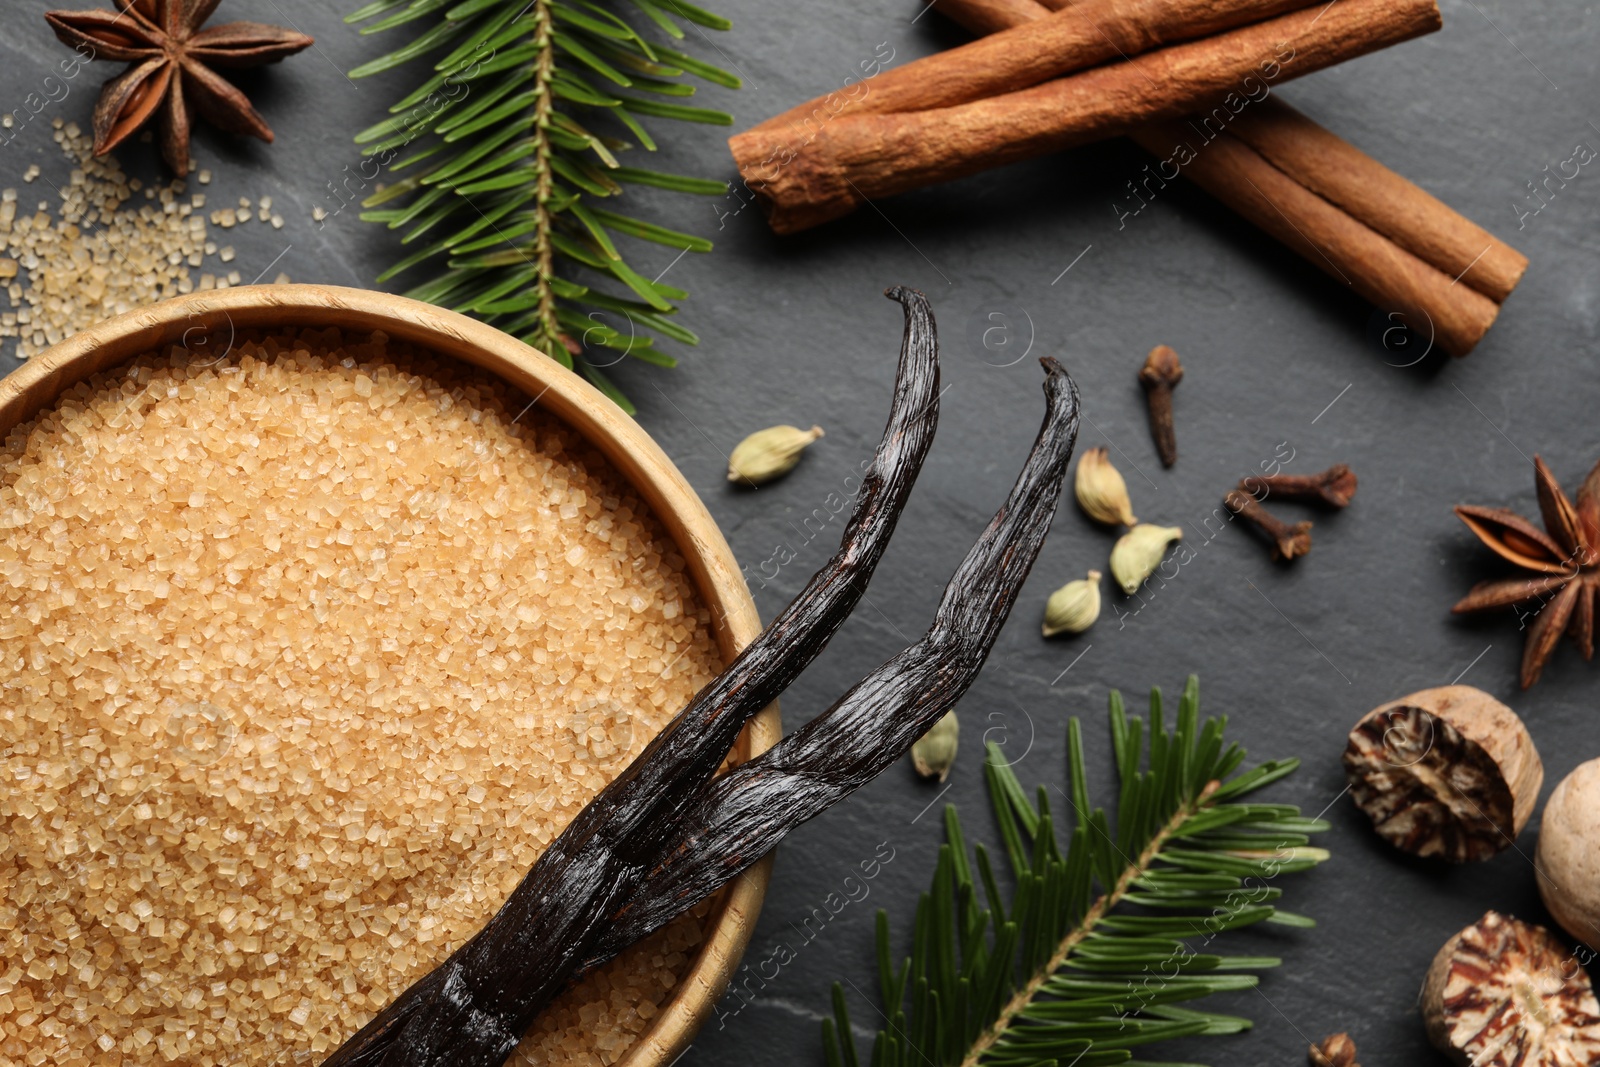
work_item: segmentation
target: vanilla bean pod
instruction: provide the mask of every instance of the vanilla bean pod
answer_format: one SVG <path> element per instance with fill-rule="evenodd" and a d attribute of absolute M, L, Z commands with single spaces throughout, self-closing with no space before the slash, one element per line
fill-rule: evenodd
<path fill-rule="evenodd" d="M 698 789 L 717 771 L 748 720 L 774 700 L 823 649 L 858 601 L 884 550 L 925 458 L 937 424 L 939 375 L 936 331 L 930 307 L 922 293 L 896 286 L 884 295 L 903 303 L 905 327 L 893 402 L 886 430 L 843 532 L 840 549 L 784 611 L 646 747 L 634 761 L 583 810 L 544 853 L 488 924 L 440 966 L 419 980 L 327 1059 L 323 1067 L 500 1065 L 515 1047 L 529 1022 L 572 978 L 611 912 L 639 887 Z"/>
<path fill-rule="evenodd" d="M 765 753 L 710 783 L 685 818 L 678 847 L 616 914 L 587 963 L 594 967 L 672 919 L 767 854 L 789 830 L 843 799 L 897 761 L 968 689 L 983 665 L 1049 530 L 1078 431 L 1079 411 L 1077 388 L 1054 359 L 1045 359 L 1047 413 L 1034 447 L 1008 498 L 950 580 L 929 632 L 917 642 L 870 674 L 829 709 Z"/>

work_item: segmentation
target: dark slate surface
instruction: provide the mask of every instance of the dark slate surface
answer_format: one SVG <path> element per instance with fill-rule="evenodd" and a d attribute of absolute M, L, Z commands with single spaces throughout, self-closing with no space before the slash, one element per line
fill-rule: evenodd
<path fill-rule="evenodd" d="M 992 837 L 981 786 L 981 736 L 1006 743 L 1024 782 L 1063 786 L 1066 718 L 1084 715 L 1098 797 L 1110 796 L 1104 711 L 1108 688 L 1178 690 L 1188 672 L 1202 675 L 1204 701 L 1258 757 L 1302 755 L 1306 766 L 1275 794 L 1331 818 L 1333 861 L 1315 873 L 1284 878 L 1285 906 L 1318 918 L 1320 929 L 1257 936 L 1287 964 L 1229 1006 L 1256 1019 L 1254 1032 L 1175 1051 L 1174 1057 L 1260 1065 L 1301 1063 L 1307 1040 L 1348 1028 L 1371 1065 L 1444 1062 L 1428 1051 L 1414 1003 L 1426 965 L 1442 941 L 1492 907 L 1542 921 L 1532 865 L 1538 823 L 1495 861 L 1461 870 L 1407 861 L 1378 842 L 1346 797 L 1338 756 L 1352 722 L 1378 702 L 1459 678 L 1510 702 L 1526 719 L 1547 763 L 1547 790 L 1600 747 L 1596 672 L 1566 644 L 1532 693 L 1515 688 L 1522 636 L 1512 616 L 1457 622 L 1448 605 L 1497 567 L 1449 511 L 1456 502 L 1504 504 L 1535 515 L 1530 457 L 1539 452 L 1572 487 L 1600 454 L 1593 358 L 1600 294 L 1594 263 L 1600 182 L 1587 167 L 1535 215 L 1527 183 L 1600 138 L 1593 57 L 1600 35 L 1592 5 L 1444 0 L 1444 32 L 1286 86 L 1284 98 L 1528 253 L 1533 266 L 1488 339 L 1463 362 L 1385 352 L 1367 306 L 1199 194 L 1176 186 L 1119 228 L 1120 189 L 1145 161 L 1127 144 L 1100 145 L 894 199 L 813 233 L 779 241 L 738 201 L 627 194 L 660 220 L 715 237 L 718 250 L 674 263 L 671 250 L 641 245 L 635 263 L 693 292 L 683 317 L 704 339 L 676 371 L 624 366 L 616 372 L 650 429 L 702 494 L 751 574 L 784 544 L 795 558 L 754 590 L 764 617 L 776 611 L 831 550 L 832 527 L 808 541 L 801 525 L 869 454 L 882 424 L 900 331 L 899 310 L 878 294 L 889 283 L 925 289 L 943 323 L 945 392 L 939 441 L 869 596 L 831 649 L 784 700 L 790 725 L 815 712 L 925 628 L 945 578 L 1003 497 L 1042 412 L 1036 355 L 1059 355 L 1081 383 L 1086 413 L 1081 445 L 1110 444 L 1143 519 L 1182 526 L 1196 557 L 1143 603 L 1109 595 L 1101 623 L 1079 640 L 1045 643 L 1036 630 L 1043 600 L 1056 585 L 1105 564 L 1112 537 L 1066 507 L 984 676 L 962 704 L 963 750 L 947 792 L 921 782 L 903 765 L 786 842 L 747 962 L 794 955 L 744 1003 L 728 998 L 682 1062 L 699 1067 L 819 1062 L 818 1023 L 833 978 L 869 989 L 872 909 L 888 907 L 902 933 L 934 864 L 942 801 L 959 802 L 972 832 Z M 201 134 L 196 157 L 215 172 L 212 203 L 270 194 L 289 222 L 281 232 L 254 223 L 229 234 L 242 275 L 285 270 L 296 280 L 367 286 L 395 252 L 389 235 L 343 211 L 317 227 L 310 212 L 360 159 L 349 138 L 399 95 L 400 78 L 350 82 L 342 74 L 388 43 L 359 37 L 317 0 L 232 0 L 223 13 L 297 26 L 319 38 L 314 51 L 244 80 L 280 137 L 272 147 Z M 737 29 L 699 47 L 745 75 L 745 91 L 701 93 L 746 125 L 839 84 L 876 53 L 899 64 L 960 39 L 911 0 L 873 5 L 722 0 Z M 1289 569 L 1272 565 L 1244 529 L 1204 530 L 1222 491 L 1263 462 L 1290 456 L 1291 472 L 1347 461 L 1362 477 L 1354 507 L 1317 521 L 1315 552 Z M 757 492 L 733 492 L 722 479 L 727 450 L 748 431 L 778 422 L 825 425 L 827 435 L 788 479 Z M 1188 369 L 1176 401 L 1181 460 L 1168 472 L 1156 461 L 1134 372 L 1154 343 L 1174 345 Z M 0 111 L 22 106 L 62 52 L 30 1 L 12 4 L 0 76 Z M 730 177 L 722 130 L 674 131 L 663 169 Z M 4 185 L 35 161 L 56 181 L 66 170 L 42 122 L 0 151 Z M 878 851 L 893 857 L 809 943 L 800 925 Z M 101 70 L 82 75 L 50 113 L 86 122 Z M 154 173 L 148 146 L 123 153 L 130 171 Z M 873 1009 L 855 1000 L 857 1023 L 874 1027 Z"/>

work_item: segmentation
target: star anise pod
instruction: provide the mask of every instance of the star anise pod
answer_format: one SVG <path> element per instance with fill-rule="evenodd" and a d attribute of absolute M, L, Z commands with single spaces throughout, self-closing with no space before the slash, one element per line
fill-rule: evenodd
<path fill-rule="evenodd" d="M 115 0 L 116 11 L 48 12 L 45 17 L 60 40 L 97 58 L 130 63 L 125 71 L 105 84 L 94 111 L 94 153 L 103 156 L 158 116 L 162 157 L 179 176 L 188 174 L 191 113 L 229 132 L 250 134 L 270 143 L 273 133 L 242 92 L 211 69 L 253 67 L 280 60 L 313 44 L 312 37 L 275 26 L 243 21 L 202 28 L 221 0 Z"/>
<path fill-rule="evenodd" d="M 1586 660 L 1593 657 L 1595 603 L 1600 584 L 1600 463 L 1595 466 L 1579 490 L 1576 505 L 1565 494 L 1545 464 L 1537 455 L 1534 460 L 1536 486 L 1544 530 L 1510 510 L 1466 505 L 1455 507 L 1456 514 L 1490 549 L 1519 568 L 1519 575 L 1478 583 L 1452 610 L 1459 614 L 1539 601 L 1529 609 L 1519 609 L 1525 620 L 1531 616 L 1521 670 L 1521 685 L 1524 690 L 1536 682 L 1562 634 L 1570 629 Z"/>

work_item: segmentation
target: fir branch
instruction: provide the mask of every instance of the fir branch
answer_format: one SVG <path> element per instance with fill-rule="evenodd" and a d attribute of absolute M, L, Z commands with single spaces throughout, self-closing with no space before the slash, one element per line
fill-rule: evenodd
<path fill-rule="evenodd" d="M 538 278 L 552 278 L 554 253 L 551 241 L 551 223 L 550 202 L 553 186 L 550 155 L 551 82 L 554 69 L 547 4 L 537 3 L 534 10 L 540 23 L 535 42 L 540 50 L 535 66 L 535 81 L 532 90 L 535 109 L 533 123 L 537 148 L 534 167 L 537 178 L 534 217 L 534 248 Z M 538 301 L 538 325 L 529 341 L 535 347 L 548 352 L 558 347 L 566 347 L 556 316 L 555 295 L 550 285 L 536 285 Z"/>
<path fill-rule="evenodd" d="M 619 155 L 637 145 L 652 153 L 658 147 L 639 117 L 729 125 L 731 115 L 678 102 L 696 93 L 687 75 L 731 89 L 740 85 L 734 76 L 652 38 L 684 39 L 684 24 L 725 31 L 729 22 L 684 0 L 374 0 L 346 18 L 369 34 L 407 25 L 415 34 L 406 44 L 349 72 L 356 78 L 428 62 L 430 75 L 390 109 L 391 115 L 355 137 L 380 171 L 398 175 L 363 201 L 362 219 L 403 231 L 402 246 L 418 245 L 381 275 L 380 282 L 428 265 L 439 272 L 405 294 L 481 318 L 582 372 L 630 414 L 634 408 L 600 368 L 628 356 L 661 366 L 675 365 L 673 356 L 655 349 L 657 337 L 695 345 L 695 334 L 673 321 L 683 291 L 643 276 L 629 265 L 617 238 L 628 237 L 695 253 L 710 251 L 710 241 L 597 205 L 636 184 L 696 195 L 722 195 L 725 183 L 620 164 Z"/>
<path fill-rule="evenodd" d="M 1224 932 L 1263 922 L 1306 928 L 1312 921 L 1273 907 L 1282 890 L 1263 881 L 1311 868 L 1327 858 L 1307 837 L 1328 824 L 1303 818 L 1294 806 L 1240 802 L 1242 798 L 1293 772 L 1298 760 L 1271 762 L 1239 774 L 1244 751 L 1222 742 L 1226 719 L 1199 720 L 1197 679 L 1189 678 L 1173 729 L 1165 727 L 1160 691 L 1153 691 L 1147 744 L 1144 720 L 1127 716 L 1119 693 L 1111 694 L 1110 727 L 1121 787 L 1115 827 L 1102 809 L 1090 810 L 1080 723 L 1069 723 L 1070 804 L 1076 816 L 1065 854 L 1059 847 L 1046 789 L 1030 802 L 999 749 L 991 744 L 984 774 L 1015 885 L 1010 901 L 1003 900 L 985 846 L 968 851 L 954 807 L 946 809 L 947 844 L 942 845 L 932 887 L 917 907 L 911 955 L 896 968 L 891 961 L 889 918 L 880 910 L 876 929 L 882 1016 L 890 1024 L 876 1035 L 872 1067 L 1032 1067 L 1131 1063 L 1135 1046 L 1181 1037 L 1237 1033 L 1251 1021 L 1183 1006 L 1219 992 L 1255 987 L 1257 971 L 1278 965 L 1277 959 L 1220 955 L 1204 951 Z M 843 987 L 834 983 L 834 1016 L 822 1024 L 828 1067 L 860 1067 Z"/>

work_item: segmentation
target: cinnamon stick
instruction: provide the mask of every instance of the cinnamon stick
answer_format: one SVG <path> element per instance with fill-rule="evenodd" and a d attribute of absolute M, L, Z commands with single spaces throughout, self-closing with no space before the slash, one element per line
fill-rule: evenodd
<path fill-rule="evenodd" d="M 1164 48 L 1014 92 L 951 107 L 910 113 L 845 115 L 821 127 L 801 150 L 789 149 L 784 134 L 756 127 L 729 141 L 743 179 L 768 208 L 771 227 L 778 233 L 794 232 L 847 214 L 866 200 L 964 176 L 976 171 L 1130 131 L 1149 121 L 1175 117 L 1217 97 L 1247 102 L 1270 91 L 1271 85 L 1440 28 L 1440 15 L 1435 0 L 1343 0 L 1320 8 L 1297 11 L 1203 39 Z"/>
<path fill-rule="evenodd" d="M 1281 101 L 1270 98 L 1243 112 L 1228 130 L 1278 170 L 1417 257 L 1496 302 L 1505 301 L 1529 265 L 1526 257 L 1432 196 Z"/>
<path fill-rule="evenodd" d="M 945 0 L 935 0 L 934 4 L 942 14 L 975 35 L 982 36 L 1001 31 L 1041 17 L 1055 8 L 1045 8 L 1035 0 L 964 0 L 959 4 L 952 4 Z"/>
<path fill-rule="evenodd" d="M 848 115 L 923 111 L 965 103 L 1028 88 L 1058 76 L 1120 58 L 1126 59 L 1177 42 L 1202 38 L 1311 6 L 1326 0 L 1084 0 L 1054 13 L 1041 10 L 1035 0 L 1015 0 L 1016 8 L 1005 12 L 985 11 L 983 21 L 991 24 L 1010 18 L 1009 27 L 984 38 L 882 72 L 861 84 L 859 92 L 837 92 L 803 103 L 759 124 L 756 129 L 790 132 L 790 146 L 798 148 L 820 125 Z"/>
<path fill-rule="evenodd" d="M 1498 315 L 1499 305 L 1487 296 L 1462 284 L 1329 202 L 1272 165 L 1241 139 L 1223 135 L 1206 142 L 1191 124 L 1179 121 L 1154 124 L 1133 132 L 1133 140 L 1161 159 L 1182 159 L 1181 173 L 1313 264 L 1377 306 L 1404 316 L 1396 322 L 1411 328 L 1424 342 L 1431 340 L 1450 355 L 1466 355 L 1485 334 Z"/>
<path fill-rule="evenodd" d="M 1183 127 L 1134 132 L 1132 137 L 1163 161 L 1173 159 L 1176 144 L 1210 140 L 1206 153 L 1220 144 L 1224 158 L 1208 165 L 1180 169 L 1218 199 L 1384 310 L 1400 312 L 1405 323 L 1452 355 L 1466 355 L 1493 323 L 1499 309 L 1477 298 L 1480 293 L 1495 305 L 1509 295 L 1527 266 L 1528 259 L 1420 188 L 1359 151 L 1274 96 L 1246 109 L 1216 135 L 1203 118 L 1193 118 Z M 990 11 L 989 22 L 1005 17 L 1013 27 L 1049 17 L 1050 8 L 1071 0 L 1012 0 L 1002 13 L 994 13 L 987 0 L 938 0 L 939 12 L 969 28 L 985 21 L 970 14 L 975 9 Z M 1285 176 L 1303 188 L 1297 191 L 1283 184 Z"/>

